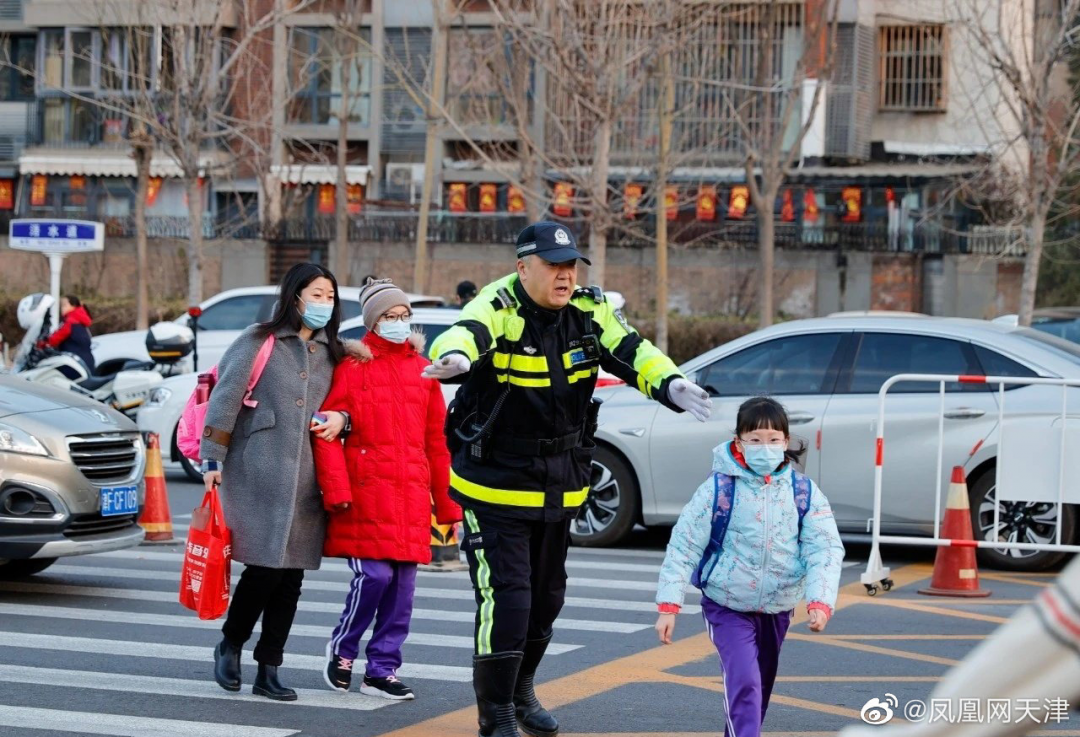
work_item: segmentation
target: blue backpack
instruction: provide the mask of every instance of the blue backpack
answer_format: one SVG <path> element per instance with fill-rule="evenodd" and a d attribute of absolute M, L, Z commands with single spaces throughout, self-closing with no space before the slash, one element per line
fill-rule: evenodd
<path fill-rule="evenodd" d="M 716 472 L 714 476 L 714 495 L 711 534 L 702 557 L 691 579 L 691 583 L 703 591 L 719 559 L 734 503 L 736 486 L 734 477 Z M 793 485 L 794 497 L 798 513 L 798 528 L 801 535 L 803 519 L 810 507 L 812 485 L 810 478 L 793 469 Z"/>

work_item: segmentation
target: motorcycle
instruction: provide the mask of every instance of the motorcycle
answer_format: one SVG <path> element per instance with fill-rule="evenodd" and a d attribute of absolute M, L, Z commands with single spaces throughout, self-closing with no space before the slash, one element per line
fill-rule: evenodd
<path fill-rule="evenodd" d="M 93 375 L 83 360 L 74 354 L 61 352 L 49 347 L 39 347 L 39 341 L 50 333 L 52 296 L 40 293 L 27 296 L 20 301 L 17 312 L 20 325 L 26 332 L 13 361 L 13 373 L 29 381 L 64 390 L 71 390 L 105 404 L 134 419 L 139 408 L 148 401 L 153 391 L 163 380 L 159 365 L 170 373 L 172 367 L 192 350 L 194 338 L 191 329 L 171 323 L 158 323 L 147 332 L 147 347 L 154 362 L 129 361 L 119 372 L 101 376 Z"/>

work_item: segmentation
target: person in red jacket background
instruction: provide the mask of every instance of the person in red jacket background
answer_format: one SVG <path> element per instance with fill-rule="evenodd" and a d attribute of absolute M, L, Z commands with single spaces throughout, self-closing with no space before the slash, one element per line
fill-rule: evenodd
<path fill-rule="evenodd" d="M 374 619 L 374 630 L 366 649 L 367 665 L 360 692 L 396 700 L 415 698 L 411 689 L 395 677 L 402 662 L 401 648 L 410 629 L 417 565 L 431 561 L 430 539 L 431 505 L 434 499 L 436 519 L 442 525 L 462 520 L 462 510 L 448 496 L 450 459 L 443 431 L 446 409 L 439 382 L 419 376 L 428 362 L 423 356 L 424 335 L 411 329 L 409 298 L 389 280 L 368 280 L 360 295 L 364 321 L 368 331 L 363 340 L 346 343 L 348 358 L 337 366 L 324 409 L 348 412 L 350 423 L 344 442 L 315 440 L 315 464 L 325 506 L 331 513 L 324 546 L 325 556 L 346 558 L 354 574 L 341 618 L 328 645 L 324 680 L 335 690 L 348 691 L 362 635 Z"/>
<path fill-rule="evenodd" d="M 91 317 L 88 311 L 78 298 L 73 295 L 68 295 L 61 298 L 60 303 L 61 326 L 42 343 L 60 351 L 77 355 L 86 365 L 91 375 L 95 368 L 95 361 L 91 351 L 91 334 L 89 328 L 92 323 Z"/>

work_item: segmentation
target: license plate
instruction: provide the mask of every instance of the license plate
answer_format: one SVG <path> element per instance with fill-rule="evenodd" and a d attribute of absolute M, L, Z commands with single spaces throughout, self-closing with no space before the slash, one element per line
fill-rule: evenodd
<path fill-rule="evenodd" d="M 103 517 L 138 513 L 138 486 L 126 486 L 124 487 L 113 487 L 100 489 L 101 499 L 100 509 Z"/>

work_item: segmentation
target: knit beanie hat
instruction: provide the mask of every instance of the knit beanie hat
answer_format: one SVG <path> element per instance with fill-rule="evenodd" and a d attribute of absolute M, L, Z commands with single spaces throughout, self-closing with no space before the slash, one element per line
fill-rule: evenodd
<path fill-rule="evenodd" d="M 373 331 L 381 316 L 395 306 L 401 306 L 410 307 L 410 302 L 406 294 L 392 283 L 391 279 L 377 280 L 370 278 L 362 288 L 359 297 L 364 324 L 369 331 Z"/>

